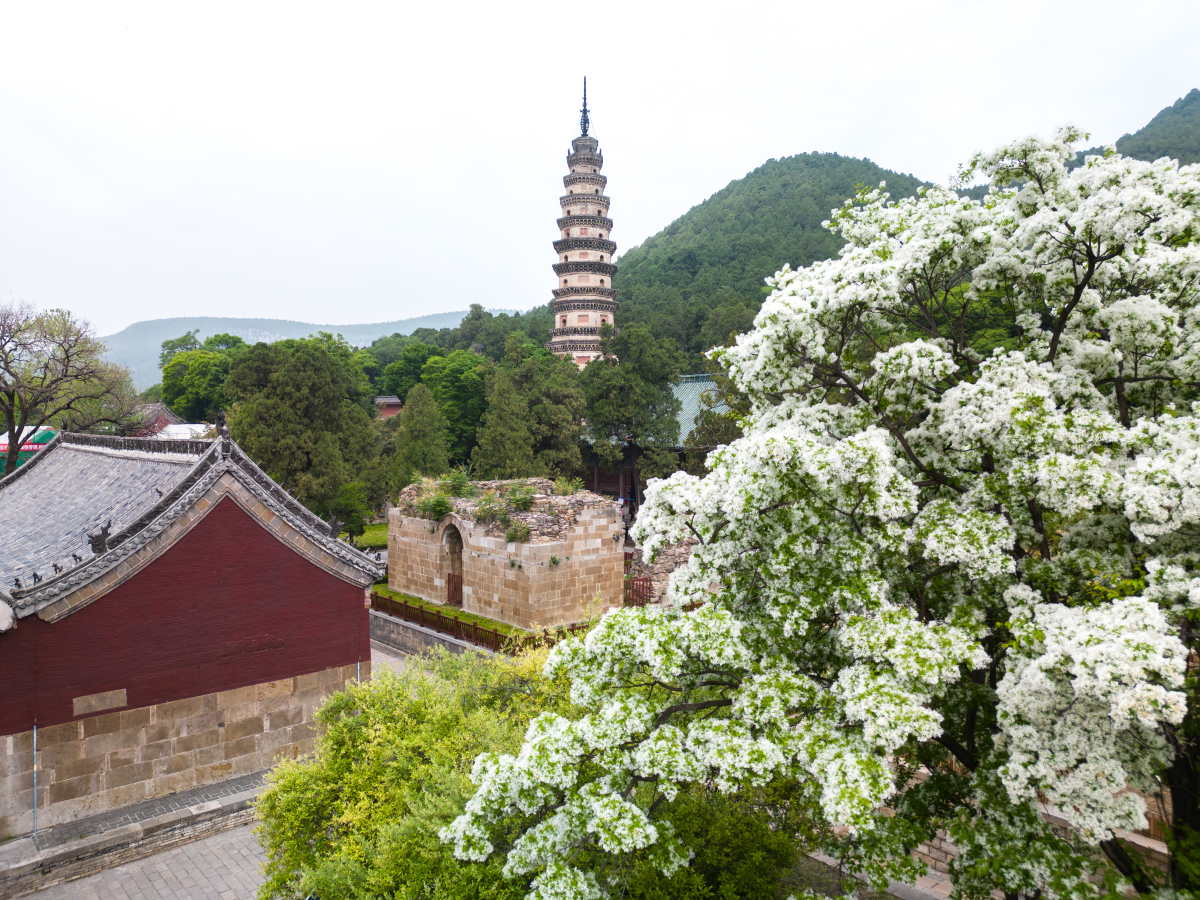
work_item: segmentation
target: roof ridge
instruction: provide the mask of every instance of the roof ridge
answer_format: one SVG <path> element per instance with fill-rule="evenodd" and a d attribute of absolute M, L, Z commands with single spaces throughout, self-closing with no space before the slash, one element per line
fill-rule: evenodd
<path fill-rule="evenodd" d="M 11 473 L 0 478 L 0 490 L 7 488 L 20 477 L 28 473 L 36 465 L 50 453 L 52 449 L 62 443 L 64 432 L 59 432 L 51 441 L 44 445 L 42 450 L 36 453 L 28 460 Z M 34 428 L 35 434 L 38 429 Z"/>

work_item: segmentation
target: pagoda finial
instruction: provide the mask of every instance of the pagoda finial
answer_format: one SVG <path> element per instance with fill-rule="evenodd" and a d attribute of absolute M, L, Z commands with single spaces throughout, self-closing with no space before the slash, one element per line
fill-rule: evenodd
<path fill-rule="evenodd" d="M 581 111 L 581 120 L 580 120 L 582 136 L 587 136 L 589 128 L 589 114 L 587 106 L 586 89 L 586 75 L 584 78 L 583 103 L 583 107 Z"/>

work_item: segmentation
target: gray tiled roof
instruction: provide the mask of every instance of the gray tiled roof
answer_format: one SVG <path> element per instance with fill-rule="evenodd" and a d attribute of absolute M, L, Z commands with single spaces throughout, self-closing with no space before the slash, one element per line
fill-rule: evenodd
<path fill-rule="evenodd" d="M 328 526 L 269 478 L 230 440 L 176 440 L 61 434 L 21 468 L 0 482 L 0 602 L 9 603 L 19 616 L 74 607 L 64 599 L 102 577 L 112 569 L 140 554 L 162 535 L 181 533 L 176 523 L 195 516 L 192 506 L 217 483 L 234 486 L 247 506 L 257 509 L 260 523 L 290 545 L 297 546 L 293 537 L 302 535 L 309 545 L 308 559 L 357 584 L 381 576 L 383 566 L 329 534 Z M 111 520 L 107 550 L 95 555 L 87 538 Z M 54 573 L 55 562 L 65 571 Z M 34 571 L 43 579 L 33 582 Z"/>
<path fill-rule="evenodd" d="M 131 526 L 186 477 L 200 457 L 194 453 L 149 453 L 83 445 L 62 444 L 42 451 L 35 464 L 27 463 L 16 477 L 0 482 L 0 590 L 11 594 L 17 576 L 25 587 L 33 586 L 32 572 L 37 572 L 43 579 L 54 576 L 52 564 L 73 568 L 72 552 L 87 560 L 92 554 L 87 535 L 97 533 L 111 519 L 113 536 Z"/>
<path fill-rule="evenodd" d="M 682 375 L 680 382 L 674 386 L 674 394 L 681 402 L 682 406 L 679 416 L 679 446 L 685 445 L 688 437 L 695 427 L 695 420 L 705 408 L 701 400 L 701 395 L 716 388 L 712 374 Z M 728 409 L 723 402 L 714 407 L 718 411 Z"/>

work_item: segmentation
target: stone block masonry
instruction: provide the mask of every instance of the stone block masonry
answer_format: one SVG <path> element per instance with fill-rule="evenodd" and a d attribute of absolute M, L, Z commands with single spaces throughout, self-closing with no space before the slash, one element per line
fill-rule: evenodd
<path fill-rule="evenodd" d="M 400 505 L 389 512 L 389 588 L 435 603 L 447 603 L 449 574 L 461 577 L 462 610 L 532 631 L 574 623 L 623 603 L 624 582 L 623 525 L 618 507 L 609 499 L 583 490 L 571 496 L 552 496 L 550 481 L 529 478 L 523 483 L 540 492 L 534 495 L 530 511 L 512 513 L 512 520 L 530 527 L 529 541 L 508 544 L 503 526 L 476 519 L 477 506 L 489 492 L 502 491 L 518 482 L 481 482 L 475 499 L 453 498 L 453 511 L 436 523 L 413 515 L 420 486 L 412 486 L 401 493 Z"/>
<path fill-rule="evenodd" d="M 38 730 L 37 808 L 39 830 L 136 803 L 266 769 L 285 758 L 295 758 L 311 751 L 314 743 L 314 711 L 325 698 L 359 677 L 369 679 L 371 662 L 367 661 L 258 684 L 144 707 L 99 714 Z M 33 732 L 29 731 L 0 737 L 0 839 L 28 833 L 33 829 L 34 785 Z"/>

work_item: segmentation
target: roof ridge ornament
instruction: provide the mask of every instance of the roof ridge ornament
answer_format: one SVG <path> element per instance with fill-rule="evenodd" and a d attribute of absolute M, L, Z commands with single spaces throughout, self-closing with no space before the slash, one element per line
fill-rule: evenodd
<path fill-rule="evenodd" d="M 587 106 L 586 85 L 586 76 L 584 77 L 583 100 L 583 106 L 581 112 L 581 118 L 580 123 L 582 136 L 588 136 L 590 122 L 589 113 Z"/>
<path fill-rule="evenodd" d="M 88 534 L 87 539 L 95 556 L 100 556 L 108 550 L 108 543 L 112 521 L 110 518 L 107 523 L 94 535 Z"/>

